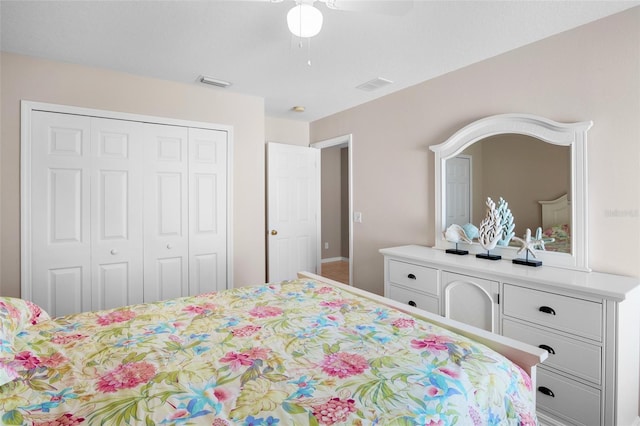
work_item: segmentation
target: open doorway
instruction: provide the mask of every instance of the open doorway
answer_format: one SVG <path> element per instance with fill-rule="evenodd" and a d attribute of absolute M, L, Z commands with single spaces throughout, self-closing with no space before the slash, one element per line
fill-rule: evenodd
<path fill-rule="evenodd" d="M 353 280 L 353 249 L 352 202 L 353 197 L 352 188 L 352 135 L 345 135 L 311 144 L 310 147 L 321 149 L 320 187 L 320 219 L 318 223 L 318 240 L 319 244 L 317 269 L 321 275 L 346 284 L 351 284 Z"/>

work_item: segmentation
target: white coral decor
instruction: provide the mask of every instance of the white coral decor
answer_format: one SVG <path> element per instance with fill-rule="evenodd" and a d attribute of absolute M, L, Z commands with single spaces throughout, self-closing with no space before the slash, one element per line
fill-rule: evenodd
<path fill-rule="evenodd" d="M 492 199 L 488 197 L 486 202 L 487 208 L 487 212 L 486 217 L 481 221 L 479 232 L 479 243 L 484 249 L 488 251 L 493 249 L 502 237 L 502 223 L 499 211 L 496 208 L 496 206 Z"/>

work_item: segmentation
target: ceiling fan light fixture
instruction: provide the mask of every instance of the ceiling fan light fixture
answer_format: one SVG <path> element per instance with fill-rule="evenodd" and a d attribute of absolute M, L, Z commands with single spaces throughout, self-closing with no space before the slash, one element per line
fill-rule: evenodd
<path fill-rule="evenodd" d="M 291 33 L 298 37 L 305 38 L 313 37 L 319 33 L 322 27 L 323 21 L 323 15 L 318 9 L 309 4 L 301 3 L 291 9 L 287 15 L 287 21 L 288 27 Z"/>

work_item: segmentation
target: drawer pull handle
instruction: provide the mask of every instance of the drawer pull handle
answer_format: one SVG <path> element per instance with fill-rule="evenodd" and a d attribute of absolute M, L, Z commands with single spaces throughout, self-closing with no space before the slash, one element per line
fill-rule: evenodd
<path fill-rule="evenodd" d="M 556 313 L 554 309 L 550 307 L 546 306 L 541 306 L 539 309 L 540 312 L 547 313 L 547 314 L 556 315 Z"/>
<path fill-rule="evenodd" d="M 409 305 L 413 307 L 417 307 L 417 306 L 416 302 L 413 301 L 409 301 L 408 304 Z"/>
<path fill-rule="evenodd" d="M 541 387 L 538 387 L 538 391 L 544 394 L 545 395 L 552 397 L 555 397 L 554 393 L 548 388 L 543 386 L 539 386 Z"/>
<path fill-rule="evenodd" d="M 547 345 L 543 344 L 542 344 L 538 346 L 540 347 L 539 348 L 546 350 L 547 352 L 551 354 L 555 354 L 555 352 L 553 348 Z"/>
<path fill-rule="evenodd" d="M 415 280 L 416 278 L 417 277 L 413 274 L 411 273 L 406 276 L 410 279 Z"/>

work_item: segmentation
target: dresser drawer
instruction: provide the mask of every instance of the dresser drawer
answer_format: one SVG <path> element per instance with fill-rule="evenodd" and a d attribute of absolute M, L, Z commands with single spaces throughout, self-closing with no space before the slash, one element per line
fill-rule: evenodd
<path fill-rule="evenodd" d="M 601 399 L 599 390 L 568 379 L 550 372 L 542 368 L 537 368 L 537 408 L 547 412 L 566 421 L 580 425 L 591 426 L 600 424 L 600 406 Z"/>
<path fill-rule="evenodd" d="M 545 366 L 559 369 L 570 375 L 591 381 L 597 384 L 601 384 L 601 370 L 602 352 L 600 346 L 580 341 L 506 319 L 503 322 L 502 335 L 545 349 L 549 351 L 549 357 L 544 362 Z"/>
<path fill-rule="evenodd" d="M 386 296 L 392 299 L 430 312 L 435 314 L 440 315 L 439 308 L 439 299 L 400 286 L 390 285 L 388 293 Z"/>
<path fill-rule="evenodd" d="M 436 269 L 426 267 L 394 260 L 389 260 L 389 279 L 391 283 L 399 284 L 406 287 L 413 288 L 423 292 L 438 296 L 439 294 L 439 289 Z"/>
<path fill-rule="evenodd" d="M 521 319 L 599 341 L 602 337 L 602 304 L 546 292 L 505 284 L 504 288 L 503 311 L 505 315 Z"/>

